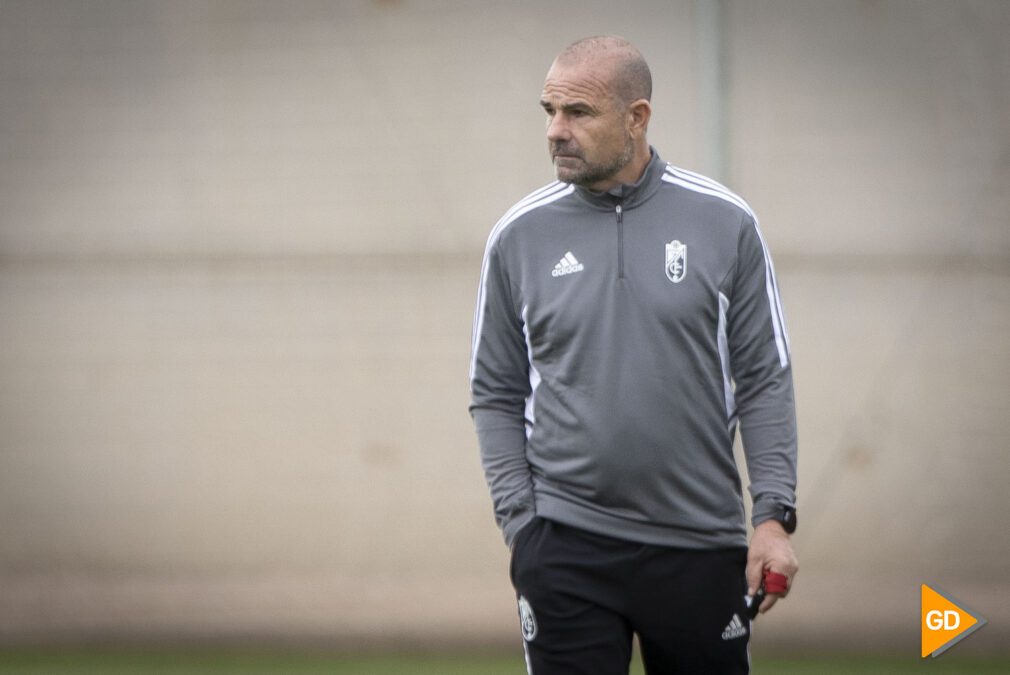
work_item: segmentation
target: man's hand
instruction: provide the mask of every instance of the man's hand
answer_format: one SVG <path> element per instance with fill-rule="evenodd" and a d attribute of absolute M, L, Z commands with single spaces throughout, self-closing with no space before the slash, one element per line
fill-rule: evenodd
<path fill-rule="evenodd" d="M 764 572 L 768 570 L 786 576 L 788 580 L 786 591 L 781 593 L 768 593 L 759 608 L 760 613 L 765 613 L 775 604 L 780 597 L 785 597 L 798 570 L 798 563 L 790 542 L 789 536 L 778 521 L 769 520 L 761 523 L 755 528 L 748 554 L 746 573 L 748 585 L 748 596 L 754 596 L 761 584 Z"/>

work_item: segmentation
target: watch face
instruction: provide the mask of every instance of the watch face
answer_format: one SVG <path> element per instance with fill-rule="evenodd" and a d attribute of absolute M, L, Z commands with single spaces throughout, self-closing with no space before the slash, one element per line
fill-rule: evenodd
<path fill-rule="evenodd" d="M 787 533 L 791 534 L 795 531 L 797 523 L 796 513 L 795 509 L 788 507 L 784 507 L 780 522 L 781 522 Z"/>

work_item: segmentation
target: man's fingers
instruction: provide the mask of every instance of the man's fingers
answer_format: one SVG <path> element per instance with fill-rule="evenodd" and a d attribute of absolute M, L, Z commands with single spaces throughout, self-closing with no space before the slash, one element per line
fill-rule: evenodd
<path fill-rule="evenodd" d="M 752 596 L 756 593 L 761 584 L 763 576 L 764 564 L 762 560 L 756 558 L 749 560 L 746 569 L 746 576 L 748 584 L 748 590 L 747 595 Z"/>
<path fill-rule="evenodd" d="M 765 613 L 771 609 L 777 601 L 780 596 L 779 594 L 768 594 L 760 605 L 759 610 L 760 613 Z"/>

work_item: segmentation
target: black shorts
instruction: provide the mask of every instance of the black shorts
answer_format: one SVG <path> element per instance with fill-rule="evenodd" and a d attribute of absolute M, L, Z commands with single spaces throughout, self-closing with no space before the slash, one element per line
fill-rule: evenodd
<path fill-rule="evenodd" d="M 510 573 L 516 590 L 528 669 L 532 675 L 626 675 L 630 666 L 632 635 L 638 634 L 646 672 L 655 675 L 682 673 L 748 674 L 750 625 L 746 612 L 746 548 L 695 550 L 641 544 L 600 535 L 537 517 L 519 532 L 514 543 Z"/>

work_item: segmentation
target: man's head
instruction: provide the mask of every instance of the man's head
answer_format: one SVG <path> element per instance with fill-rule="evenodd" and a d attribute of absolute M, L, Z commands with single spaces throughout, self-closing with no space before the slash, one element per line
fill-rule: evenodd
<path fill-rule="evenodd" d="M 570 45 L 557 57 L 547 75 L 540 102 L 548 116 L 547 133 L 550 154 L 559 180 L 598 190 L 605 190 L 623 182 L 635 182 L 650 160 L 646 132 L 651 113 L 652 82 L 649 68 L 640 52 L 626 40 L 611 35 L 581 39 Z"/>

